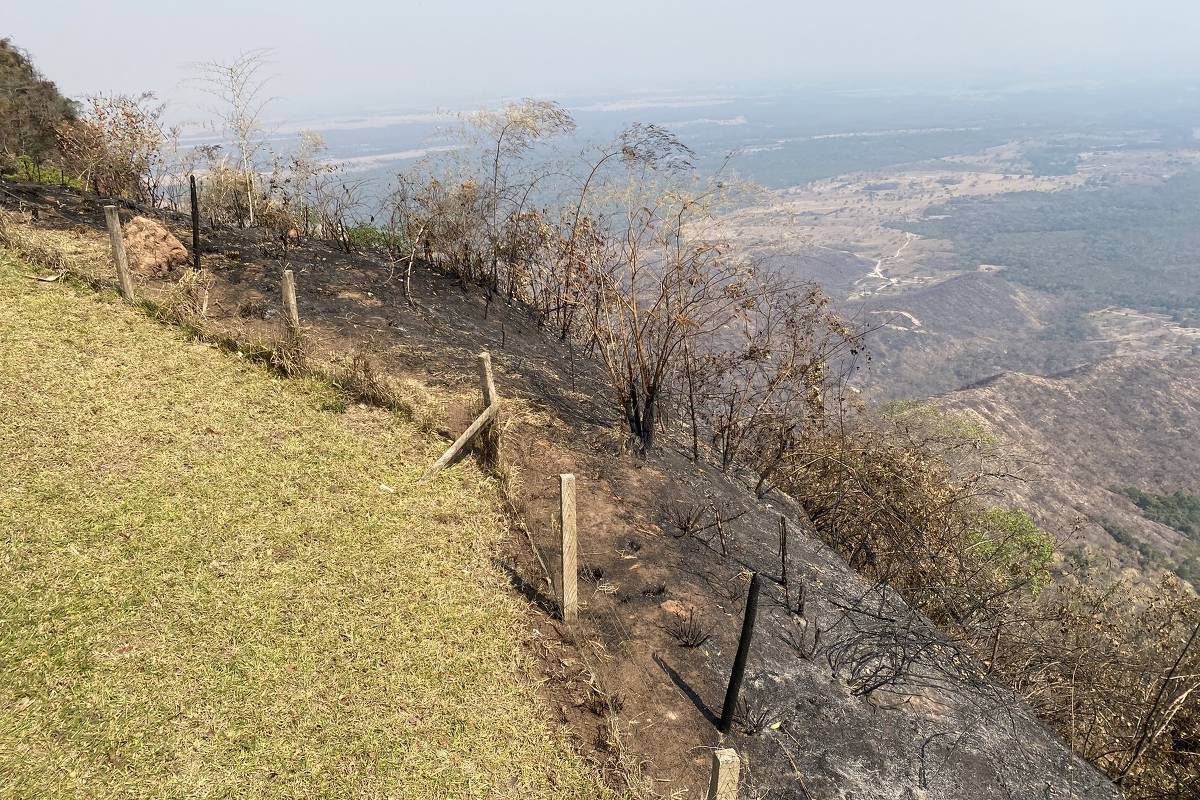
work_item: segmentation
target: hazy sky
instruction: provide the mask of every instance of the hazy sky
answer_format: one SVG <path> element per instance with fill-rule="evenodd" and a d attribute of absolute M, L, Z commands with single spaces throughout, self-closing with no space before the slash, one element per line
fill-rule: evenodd
<path fill-rule="evenodd" d="M 1200 75 L 1200 4 L 1192 0 L 729 0 L 443 0 L 260 0 L 256 2 L 154 0 L 50 0 L 46 2 L 6 2 L 0 32 L 31 52 L 44 72 L 73 97 L 97 92 L 152 90 L 169 99 L 186 93 L 180 86 L 192 62 L 225 59 L 247 48 L 274 48 L 273 89 L 283 108 L 299 113 L 475 103 L 525 95 L 573 96 L 641 91 L 776 88 L 800 83 L 869 88 L 880 84 L 918 86 L 936 81 L 983 82 L 1132 78 L 1191 79 Z"/>

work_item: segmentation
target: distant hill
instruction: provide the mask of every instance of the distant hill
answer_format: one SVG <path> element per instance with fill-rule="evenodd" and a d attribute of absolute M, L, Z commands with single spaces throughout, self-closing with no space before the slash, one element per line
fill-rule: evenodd
<path fill-rule="evenodd" d="M 1017 446 L 1032 459 L 1023 488 L 1015 491 L 1013 500 L 1029 508 L 1047 526 L 1063 531 L 1082 520 L 1081 540 L 1099 552 L 1114 556 L 1122 566 L 1136 566 L 1148 571 L 1176 567 L 1200 546 L 1181 531 L 1148 519 L 1121 489 L 1132 488 L 1158 495 L 1200 493 L 1200 466 L 1196 460 L 1200 439 L 1200 359 L 1188 357 L 1166 360 L 1127 357 L 1109 359 L 1050 377 L 1006 373 L 943 396 L 936 401 L 943 408 L 971 415 L 1008 443 Z"/>
<path fill-rule="evenodd" d="M 1080 310 L 1070 298 L 1056 297 L 1011 283 L 1000 272 L 977 271 L 965 273 L 901 293 L 876 295 L 852 306 L 851 314 L 872 329 L 867 341 L 875 361 L 866 381 L 874 398 L 921 398 L 940 394 L 1003 372 L 1011 371 L 1047 374 L 1096 359 L 1105 353 L 1080 325 Z"/>
<path fill-rule="evenodd" d="M 75 104 L 60 93 L 55 83 L 45 78 L 35 67 L 27 54 L 6 38 L 0 38 L 0 172 L 8 172 L 22 155 L 38 165 L 58 152 L 54 133 L 55 127 L 61 122 L 75 117 Z"/>

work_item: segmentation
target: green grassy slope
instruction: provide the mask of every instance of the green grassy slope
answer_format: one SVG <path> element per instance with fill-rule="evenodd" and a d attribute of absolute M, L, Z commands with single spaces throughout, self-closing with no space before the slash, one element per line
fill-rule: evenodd
<path fill-rule="evenodd" d="M 572 753 L 563 733 L 544 720 L 518 659 L 521 609 L 491 568 L 488 556 L 504 531 L 493 486 L 468 462 L 422 486 L 415 480 L 444 444 L 383 412 L 354 406 L 340 415 L 334 388 L 315 382 L 286 380 L 182 337 L 110 298 L 21 277 L 31 270 L 0 249 L 0 795 L 7 797 L 453 797 L 590 798 L 606 795 L 591 771 Z"/>

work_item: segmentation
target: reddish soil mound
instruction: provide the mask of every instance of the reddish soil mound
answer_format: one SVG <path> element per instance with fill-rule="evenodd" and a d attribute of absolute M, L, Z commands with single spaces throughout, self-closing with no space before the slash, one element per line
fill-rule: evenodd
<path fill-rule="evenodd" d="M 167 228 L 155 221 L 142 216 L 136 216 L 123 226 L 125 244 L 131 267 L 135 272 L 149 276 L 162 277 L 169 274 L 176 268 L 187 264 L 189 260 L 188 252 L 183 245 Z"/>

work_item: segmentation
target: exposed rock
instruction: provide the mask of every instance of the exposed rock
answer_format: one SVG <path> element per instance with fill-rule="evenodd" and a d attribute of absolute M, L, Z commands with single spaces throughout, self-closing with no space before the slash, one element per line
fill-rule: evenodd
<path fill-rule="evenodd" d="M 165 277 L 173 270 L 188 263 L 189 255 L 182 243 L 161 224 L 145 217 L 136 216 L 123 226 L 124 241 L 131 269 L 138 273 L 154 277 Z"/>

